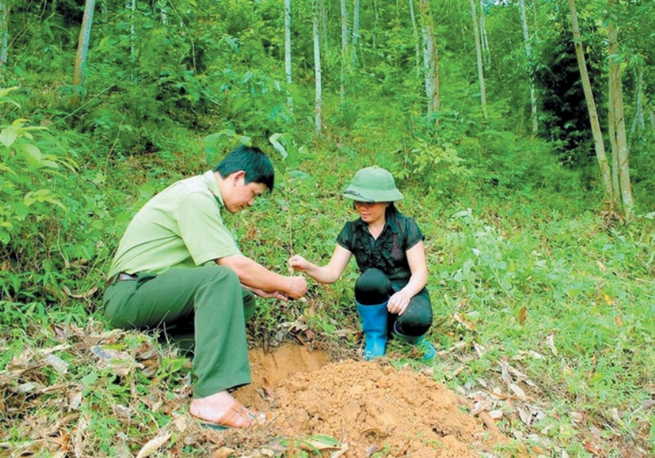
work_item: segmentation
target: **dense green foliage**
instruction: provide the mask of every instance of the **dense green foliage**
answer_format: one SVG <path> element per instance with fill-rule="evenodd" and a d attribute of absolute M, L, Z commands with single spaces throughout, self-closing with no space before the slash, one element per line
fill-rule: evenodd
<path fill-rule="evenodd" d="M 310 1 L 293 3 L 293 84 L 287 85 L 284 73 L 283 8 L 280 1 L 137 1 L 134 12 L 117 0 L 98 2 L 84 88 L 72 85 L 72 70 L 84 2 L 61 0 L 57 2 L 9 2 L 9 46 L 0 95 L 0 371 L 0 447 L 18 443 L 29 434 L 20 424 L 18 385 L 29 380 L 24 374 L 6 383 L 7 374 L 27 360 L 43 363 L 39 349 L 68 345 L 60 354 L 71 364 L 66 375 L 46 366 L 38 381 L 44 385 L 72 384 L 88 399 L 81 407 L 93 448 L 108 456 L 135 451 L 172 417 L 139 403 L 129 431 L 123 431 L 112 406 L 129 404 L 135 385 L 142 396 L 154 388 L 163 398 L 182 389 L 186 360 L 160 349 L 165 358 L 157 373 L 123 379 L 84 361 L 75 345 L 100 332 L 103 279 L 121 234 L 136 210 L 150 197 L 180 177 L 204 172 L 240 141 L 261 145 L 275 158 L 279 189 L 248 213 L 225 218 L 238 235 L 242 250 L 263 264 L 282 272 L 291 253 L 327 261 L 342 223 L 352 217 L 349 206 L 337 197 L 356 169 L 374 163 L 392 170 L 407 198 L 400 210 L 416 218 L 425 233 L 436 322 L 430 336 L 441 349 L 458 348 L 433 364 L 434 376 L 455 388 L 472 386 L 498 372 L 498 361 L 514 360 L 534 382 L 542 417 L 528 426 L 508 412 L 500 426 L 508 436 L 556 454 L 590 455 L 585 445 L 596 427 L 606 456 L 655 451 L 655 424 L 652 411 L 655 324 L 653 210 L 655 160 L 653 117 L 655 11 L 648 1 L 624 2 L 620 17 L 622 56 L 606 56 L 603 27 L 609 16 L 600 1 L 581 2 L 598 105 L 606 112 L 607 58 L 620 58 L 625 68 L 624 97 L 631 130 L 633 184 L 639 218 L 628 225 L 602 210 L 602 198 L 563 2 L 536 2 L 529 26 L 534 27 L 532 63 L 527 60 L 523 46 L 519 12 L 515 2 L 487 3 L 486 20 L 491 50 L 485 65 L 490 114 L 485 120 L 480 105 L 470 11 L 465 1 L 432 2 L 440 60 L 442 109 L 434 118 L 426 118 L 422 63 L 416 61 L 415 42 L 407 2 L 376 2 L 362 6 L 358 59 L 345 76 L 345 100 L 340 100 L 339 2 L 328 2 L 328 42 L 324 44 L 324 127 L 321 138 L 314 135 L 313 51 Z M 357 324 L 351 304 L 355 271 L 352 265 L 337 285 L 311 288 L 309 299 L 317 307 L 306 323 L 324 340 L 351 349 L 358 344 L 337 331 Z M 303 302 L 282 307 L 263 300 L 251 333 L 255 342 L 271 341 L 283 325 L 306 312 Z M 540 97 L 540 139 L 529 139 L 529 72 L 534 72 Z M 116 342 L 118 349 L 140 354 L 154 344 L 150 335 L 133 333 Z M 60 405 L 46 404 L 29 412 L 41 418 L 53 417 Z M 638 124 L 638 96 L 646 111 L 644 128 Z M 202 444 L 189 444 L 185 452 L 203 455 Z M 129 438 L 117 444 L 119 433 Z"/>

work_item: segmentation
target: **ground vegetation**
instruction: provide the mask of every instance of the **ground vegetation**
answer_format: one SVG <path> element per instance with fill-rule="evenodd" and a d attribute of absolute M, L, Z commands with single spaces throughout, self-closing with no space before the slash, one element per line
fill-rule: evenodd
<path fill-rule="evenodd" d="M 408 451 L 456 450 L 500 456 L 649 456 L 655 453 L 654 253 L 655 91 L 653 2 L 578 1 L 577 8 L 600 121 L 608 136 L 609 61 L 621 63 L 634 206 L 629 214 L 608 199 L 596 161 L 565 2 L 525 1 L 531 53 L 526 54 L 519 2 L 474 2 L 475 17 L 468 1 L 429 2 L 438 64 L 438 105 L 427 100 L 421 50 L 424 45 L 417 2 L 348 2 L 344 37 L 341 4 L 291 0 L 291 80 L 286 77 L 283 2 L 105 0 L 96 2 L 81 86 L 73 75 L 86 1 L 0 1 L 0 155 L 0 453 L 15 456 L 319 456 L 328 452 L 366 456 L 400 456 Z M 252 351 L 274 352 L 288 343 L 321 352 L 320 366 L 297 364 L 304 374 L 288 372 L 285 379 L 261 380 L 241 397 L 280 413 L 274 429 L 218 434 L 201 430 L 184 411 L 192 378 L 188 359 L 153 333 L 108 331 L 101 314 L 103 286 L 112 255 L 128 222 L 145 201 L 177 179 L 209 170 L 228 150 L 241 143 L 260 145 L 272 156 L 278 173 L 276 191 L 244 214 L 227 217 L 244 252 L 268 267 L 286 272 L 286 261 L 293 253 L 327 261 L 342 223 L 355 216 L 340 194 L 356 170 L 375 163 L 392 171 L 407 200 L 400 210 L 416 219 L 425 233 L 435 320 L 429 336 L 439 355 L 429 364 L 410 348 L 392 340 L 388 357 L 375 366 L 361 361 L 361 335 L 352 301 L 353 264 L 336 285 L 313 285 L 305 300 L 286 303 L 262 300 L 254 321 L 248 325 Z M 402 411 L 380 379 L 442 392 L 451 417 L 425 417 L 428 432 L 403 429 L 381 413 L 380 396 L 397 417 Z M 356 392 L 330 392 L 336 405 L 298 404 L 296 393 L 327 379 L 326 390 L 344 377 L 355 378 L 352 386 L 368 386 L 378 399 Z M 356 419 L 364 411 L 374 422 L 363 431 L 338 434 L 339 419 Z M 316 126 L 315 44 L 319 39 L 322 89 L 320 126 Z M 483 19 L 487 45 L 478 61 L 472 18 Z M 531 84 L 535 86 L 539 132 L 532 137 Z M 617 27 L 618 51 L 608 54 L 607 23 Z M 479 76 L 485 74 L 486 102 L 481 105 Z"/>

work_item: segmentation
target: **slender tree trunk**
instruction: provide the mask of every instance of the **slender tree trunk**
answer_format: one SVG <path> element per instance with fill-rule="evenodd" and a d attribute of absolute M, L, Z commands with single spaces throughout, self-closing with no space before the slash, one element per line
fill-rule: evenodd
<path fill-rule="evenodd" d="M 611 99 L 611 81 L 608 80 L 609 85 L 610 103 L 608 103 L 608 126 L 610 146 L 610 169 L 611 173 L 612 187 L 617 206 L 618 206 L 618 199 L 617 194 L 620 189 L 619 167 L 618 150 L 617 140 L 614 121 L 615 117 L 614 105 Z"/>
<path fill-rule="evenodd" d="M 289 86 L 292 84 L 292 72 L 291 49 L 291 0 L 285 0 L 284 5 L 285 29 L 285 65 L 286 81 Z M 291 109 L 293 105 L 293 99 L 289 96 L 287 99 L 287 106 Z"/>
<path fill-rule="evenodd" d="M 340 87 L 340 101 L 343 105 L 345 101 L 346 81 L 346 73 L 348 73 L 348 69 L 350 64 L 350 60 L 348 54 L 349 41 L 348 38 L 348 23 L 347 25 L 348 16 L 346 0 L 340 0 L 341 22 L 341 64 Z"/>
<path fill-rule="evenodd" d="M 639 138 L 645 130 L 643 99 L 644 71 L 643 65 L 638 69 L 635 73 L 635 79 L 637 82 L 636 89 L 635 112 L 634 118 L 631 127 L 629 137 L 629 144 L 636 133 Z"/>
<path fill-rule="evenodd" d="M 485 21 L 484 0 L 480 0 L 480 12 L 481 10 L 480 19 L 481 45 L 484 62 L 488 70 L 491 63 L 490 49 L 486 29 Z"/>
<path fill-rule="evenodd" d="M 486 93 L 484 75 L 483 63 L 480 39 L 480 34 L 478 28 L 477 16 L 475 2 L 474 0 L 469 0 L 472 12 L 472 16 L 475 39 L 477 62 L 480 86 L 481 104 L 484 118 L 487 119 L 487 108 Z"/>
<path fill-rule="evenodd" d="M 360 5 L 360 0 L 354 0 L 353 25 L 353 30 L 352 53 L 352 60 L 353 64 L 357 64 L 358 58 L 358 51 L 359 29 Z"/>
<path fill-rule="evenodd" d="M 538 0 L 531 0 L 533 15 L 534 24 L 533 29 L 534 33 L 533 34 L 535 39 L 538 43 L 539 31 L 539 27 L 537 10 L 536 1 Z"/>
<path fill-rule="evenodd" d="M 329 54 L 328 27 L 328 13 L 326 5 L 326 0 L 319 0 L 319 16 L 320 20 L 319 25 L 320 40 L 322 49 L 322 53 L 326 59 Z"/>
<path fill-rule="evenodd" d="M 83 91 L 86 68 L 87 57 L 90 39 L 90 35 L 93 19 L 93 15 L 95 7 L 95 0 L 86 0 L 82 24 L 79 36 L 74 75 L 73 85 L 81 88 L 79 89 Z M 79 105 L 80 99 L 79 94 L 73 97 L 72 102 L 73 106 Z"/>
<path fill-rule="evenodd" d="M 415 42 L 416 66 L 417 75 L 420 73 L 421 63 L 421 47 L 418 29 L 417 23 L 414 10 L 414 0 L 408 0 L 409 6 L 410 15 L 413 31 Z"/>
<path fill-rule="evenodd" d="M 158 5 L 159 5 L 161 22 L 164 26 L 168 23 L 167 19 L 166 0 L 159 0 Z"/>
<path fill-rule="evenodd" d="M 319 13 L 318 0 L 313 0 L 313 28 L 314 50 L 315 76 L 315 90 L 316 94 L 315 99 L 315 124 L 317 137 L 320 137 L 322 132 L 322 94 L 321 71 L 321 54 L 320 50 L 319 17 Z"/>
<path fill-rule="evenodd" d="M 435 41 L 433 17 L 431 13 L 429 0 L 421 0 L 420 4 L 421 24 L 424 44 L 423 48 L 425 79 L 425 83 L 427 102 L 427 112 L 429 118 L 438 112 L 440 108 L 439 91 L 439 73 L 437 47 Z"/>
<path fill-rule="evenodd" d="M 129 0 L 128 5 L 130 12 L 130 50 L 131 72 L 131 79 L 133 82 L 136 81 L 136 42 L 137 40 L 135 26 L 135 18 L 136 4 L 137 0 Z"/>
<path fill-rule="evenodd" d="M 10 6 L 6 0 L 0 0 L 0 41 L 1 39 L 0 48 L 0 78 L 4 78 L 5 73 L 5 69 L 8 57 L 8 18 Z"/>
<path fill-rule="evenodd" d="M 531 49 L 530 40 L 527 21 L 527 17 L 525 5 L 525 0 L 519 0 L 524 41 L 525 50 L 528 62 L 531 63 Z M 531 138 L 534 139 L 538 132 L 537 108 L 535 87 L 532 75 L 529 73 L 530 85 L 531 115 L 532 129 Z"/>
<path fill-rule="evenodd" d="M 607 25 L 609 48 L 609 71 L 610 103 L 612 107 L 610 120 L 613 124 L 613 132 L 615 136 L 615 142 L 617 150 L 616 154 L 618 164 L 619 186 L 623 216 L 629 221 L 634 218 L 634 205 L 631 187 L 629 164 L 629 149 L 628 149 L 622 89 L 622 78 L 620 64 L 617 57 L 619 51 L 618 36 L 618 32 L 611 20 Z M 614 1 L 608 0 L 608 5 L 611 9 Z"/>
<path fill-rule="evenodd" d="M 379 28 L 379 12 L 377 2 L 376 0 L 371 0 L 373 4 L 374 14 L 375 18 L 373 31 L 372 36 L 372 48 L 375 54 L 376 51 L 377 41 L 377 35 Z"/>
<path fill-rule="evenodd" d="M 610 206 L 610 210 L 614 210 L 617 201 L 615 191 L 612 185 L 610 167 L 607 158 L 598 116 L 587 68 L 581 39 L 581 35 L 578 23 L 575 0 L 569 0 L 571 19 L 572 32 L 584 93 L 590 119 L 595 146 L 596 154 L 600 169 L 602 181 L 607 202 Z"/>

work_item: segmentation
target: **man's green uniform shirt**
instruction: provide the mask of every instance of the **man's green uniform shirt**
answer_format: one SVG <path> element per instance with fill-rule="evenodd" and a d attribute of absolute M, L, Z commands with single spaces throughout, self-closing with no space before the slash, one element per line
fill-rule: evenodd
<path fill-rule="evenodd" d="M 202 174 L 176 182 L 154 197 L 138 212 L 129 225 L 121 240 L 109 273 L 110 278 L 122 272 L 131 273 L 149 272 L 159 275 L 172 268 L 199 266 L 209 261 L 239 254 L 240 252 L 233 235 L 225 226 L 220 212 L 225 207 L 218 183 L 212 170 Z"/>

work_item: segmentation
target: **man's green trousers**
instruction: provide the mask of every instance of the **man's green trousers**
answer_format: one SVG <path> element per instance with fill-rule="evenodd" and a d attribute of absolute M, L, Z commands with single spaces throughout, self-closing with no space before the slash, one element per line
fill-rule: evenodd
<path fill-rule="evenodd" d="M 184 269 L 172 269 L 160 275 L 141 273 L 136 280 L 116 281 L 107 288 L 104 295 L 105 315 L 113 328 L 132 329 L 164 329 L 170 327 L 189 330 L 193 330 L 195 345 L 193 361 L 194 371 L 198 379 L 194 389 L 194 398 L 206 397 L 224 390 L 250 383 L 251 379 L 248 358 L 245 325 L 246 318 L 253 317 L 255 306 L 254 294 L 242 288 L 236 274 L 229 268 L 215 265 Z"/>

